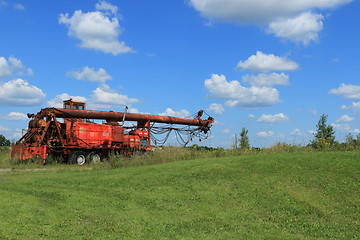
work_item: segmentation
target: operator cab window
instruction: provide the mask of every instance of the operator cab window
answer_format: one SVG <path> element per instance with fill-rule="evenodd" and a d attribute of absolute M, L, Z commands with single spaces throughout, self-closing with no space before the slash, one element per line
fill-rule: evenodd
<path fill-rule="evenodd" d="M 74 104 L 73 107 L 73 109 L 80 110 L 84 110 L 84 106 L 82 105 Z"/>
<path fill-rule="evenodd" d="M 69 100 L 67 100 L 63 102 L 63 107 L 66 109 L 83 110 L 85 110 L 86 103 L 84 102 L 78 102 L 74 101 L 71 99 Z"/>

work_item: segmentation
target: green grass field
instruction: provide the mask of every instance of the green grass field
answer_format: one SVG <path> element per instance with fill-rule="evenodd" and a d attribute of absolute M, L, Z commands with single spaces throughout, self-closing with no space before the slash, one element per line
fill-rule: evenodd
<path fill-rule="evenodd" d="M 24 169 L 0 173 L 0 239 L 356 239 L 360 237 L 359 212 L 360 152 L 315 152 L 295 153 L 262 154 L 199 159 L 147 166 L 111 169 L 112 168 L 65 168 L 51 167 Z"/>

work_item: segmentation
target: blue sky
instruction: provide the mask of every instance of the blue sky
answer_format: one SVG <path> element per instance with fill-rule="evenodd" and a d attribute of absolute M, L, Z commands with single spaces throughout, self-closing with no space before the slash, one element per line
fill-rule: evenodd
<path fill-rule="evenodd" d="M 202 109 L 217 120 L 212 129 L 212 136 L 203 145 L 230 147 L 234 140 L 234 134 L 239 134 L 243 126 L 249 130 L 250 144 L 255 147 L 266 147 L 278 142 L 306 145 L 313 137 L 312 132 L 316 130 L 316 124 L 323 113 L 328 115 L 328 123 L 333 125 L 338 141 L 343 141 L 348 133 L 355 135 L 360 134 L 360 80 L 359 76 L 360 30 L 360 1 L 342 0 L 290 0 L 286 1 L 246 0 L 169 0 L 58 1 L 0 0 L 0 133 L 11 139 L 17 140 L 29 122 L 24 114 L 37 112 L 42 108 L 50 106 L 60 107 L 63 99 L 87 100 L 88 109 L 122 111 L 127 105 L 132 112 L 169 115 L 187 117 Z"/>

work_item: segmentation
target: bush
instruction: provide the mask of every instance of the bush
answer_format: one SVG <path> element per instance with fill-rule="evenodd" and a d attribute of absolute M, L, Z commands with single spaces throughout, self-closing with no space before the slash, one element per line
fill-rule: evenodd
<path fill-rule="evenodd" d="M 10 140 L 6 139 L 6 137 L 0 134 L 0 146 L 10 146 L 11 144 Z"/>

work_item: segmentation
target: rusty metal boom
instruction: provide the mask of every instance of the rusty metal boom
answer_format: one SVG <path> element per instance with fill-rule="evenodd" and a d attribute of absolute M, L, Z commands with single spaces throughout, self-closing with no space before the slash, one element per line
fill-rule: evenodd
<path fill-rule="evenodd" d="M 131 113 L 105 111 L 81 110 L 66 109 L 52 108 L 47 108 L 41 110 L 40 114 L 54 113 L 57 118 L 72 118 L 95 119 L 103 119 L 109 121 L 121 121 L 124 119 L 127 121 L 137 121 L 141 122 L 144 121 L 148 121 L 158 123 L 179 124 L 183 125 L 202 126 L 207 126 L 215 121 L 211 118 L 204 120 L 200 119 L 203 111 L 200 110 L 197 117 L 193 119 L 165 116 Z"/>

